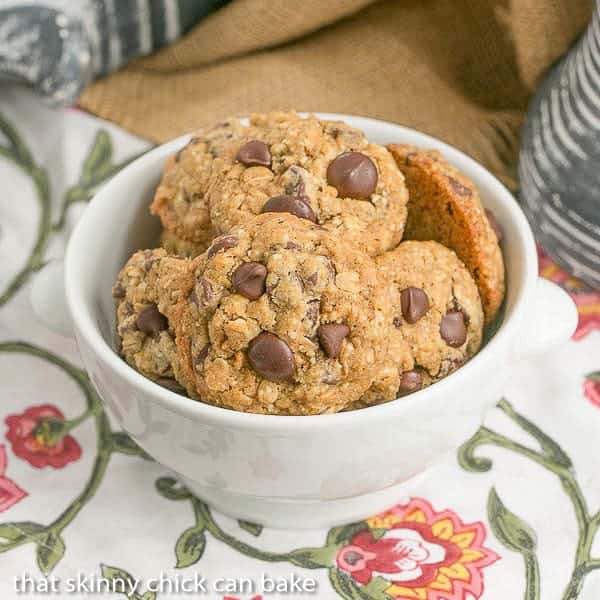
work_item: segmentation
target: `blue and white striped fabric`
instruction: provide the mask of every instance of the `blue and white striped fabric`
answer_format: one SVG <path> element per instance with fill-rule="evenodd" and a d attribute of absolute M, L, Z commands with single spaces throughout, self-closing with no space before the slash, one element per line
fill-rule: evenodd
<path fill-rule="evenodd" d="M 596 288 L 600 288 L 600 2 L 597 2 L 592 21 L 585 33 L 573 49 L 553 70 L 539 89 L 531 105 L 523 134 L 519 168 L 523 205 L 540 242 L 556 261 L 572 273 Z"/>
<path fill-rule="evenodd" d="M 0 0 L 0 80 L 21 81 L 31 86 L 54 104 L 69 104 L 75 101 L 81 90 L 95 77 L 116 70 L 132 59 L 147 54 L 174 41 L 192 26 L 215 9 L 225 4 L 228 0 L 86 0 L 79 2 L 64 0 L 31 0 L 25 5 L 22 1 Z"/>

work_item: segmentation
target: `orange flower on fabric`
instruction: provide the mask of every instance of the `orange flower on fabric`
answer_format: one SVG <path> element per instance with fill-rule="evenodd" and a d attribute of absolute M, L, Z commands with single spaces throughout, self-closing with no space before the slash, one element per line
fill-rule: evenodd
<path fill-rule="evenodd" d="M 71 462 L 77 461 L 80 457 L 82 452 L 80 446 L 73 436 L 66 434 L 68 430 L 68 423 L 59 409 L 52 405 L 42 405 L 29 408 L 22 414 L 8 416 L 5 421 L 8 428 L 6 438 L 11 444 L 13 453 L 36 468 L 41 468 L 49 466 L 55 468 L 62 468 Z"/>
<path fill-rule="evenodd" d="M 465 600 L 470 596 L 480 598 L 484 590 L 482 569 L 499 559 L 497 554 L 483 546 L 486 533 L 484 525 L 480 522 L 465 525 L 451 509 L 436 513 L 428 502 L 422 499 L 412 499 L 408 505 L 399 505 L 388 511 L 367 520 L 369 528 L 360 531 L 353 536 L 349 543 L 340 549 L 336 558 L 337 566 L 353 578 L 356 583 L 367 586 L 375 576 L 390 582 L 384 593 L 393 598 L 407 600 Z"/>

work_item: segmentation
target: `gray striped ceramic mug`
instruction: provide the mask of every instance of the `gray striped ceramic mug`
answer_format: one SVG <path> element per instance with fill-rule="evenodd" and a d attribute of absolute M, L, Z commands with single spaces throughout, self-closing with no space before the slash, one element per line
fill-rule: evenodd
<path fill-rule="evenodd" d="M 593 287 L 600 288 L 600 2 L 597 2 L 591 22 L 583 36 L 568 55 L 552 70 L 533 99 L 523 131 L 519 168 L 522 203 L 537 238 L 555 261 Z"/>

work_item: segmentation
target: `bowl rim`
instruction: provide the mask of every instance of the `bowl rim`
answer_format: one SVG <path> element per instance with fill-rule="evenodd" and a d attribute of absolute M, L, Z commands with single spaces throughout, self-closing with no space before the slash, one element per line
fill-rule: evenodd
<path fill-rule="evenodd" d="M 460 163 L 460 169 L 468 176 L 484 181 L 496 197 L 500 196 L 522 243 L 519 258 L 523 265 L 511 314 L 506 316 L 499 328 L 483 348 L 462 367 L 433 385 L 409 395 L 377 405 L 345 412 L 314 415 L 270 415 L 241 412 L 193 400 L 162 387 L 130 367 L 110 346 L 101 333 L 91 307 L 87 305 L 77 274 L 85 260 L 83 253 L 78 253 L 78 247 L 91 230 L 95 229 L 95 214 L 107 205 L 113 189 L 121 179 L 136 171 L 142 174 L 157 157 L 166 158 L 189 140 L 191 134 L 186 134 L 152 149 L 126 166 L 95 194 L 71 234 L 65 256 L 65 288 L 67 303 L 76 332 L 102 361 L 130 384 L 143 392 L 146 398 L 165 405 L 171 410 L 199 421 L 245 429 L 289 430 L 299 432 L 320 427 L 348 427 L 356 425 L 357 418 L 362 422 L 377 420 L 410 410 L 415 404 L 427 401 L 427 396 L 452 393 L 452 386 L 460 391 L 460 385 L 476 369 L 483 369 L 494 357 L 494 352 L 509 342 L 534 293 L 537 279 L 537 255 L 534 237 L 526 218 L 513 195 L 495 176 L 479 163 L 458 149 L 432 136 L 411 128 L 372 118 L 347 114 L 313 112 L 300 114 L 313 114 L 321 119 L 345 120 L 362 129 L 366 126 L 388 129 L 392 138 L 399 138 L 400 144 L 403 137 L 418 136 L 420 145 L 436 148 L 453 164 Z"/>

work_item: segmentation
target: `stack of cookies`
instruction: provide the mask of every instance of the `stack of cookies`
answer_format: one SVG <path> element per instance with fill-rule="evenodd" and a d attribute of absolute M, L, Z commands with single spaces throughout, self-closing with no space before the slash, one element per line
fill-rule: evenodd
<path fill-rule="evenodd" d="M 149 210 L 162 220 L 161 248 L 137 251 L 124 266 L 113 289 L 122 357 L 136 370 L 169 389 L 210 404 L 246 412 L 287 415 L 322 414 L 369 406 L 410 394 L 452 373 L 480 349 L 484 327 L 494 320 L 504 297 L 504 270 L 498 231 L 492 216 L 483 209 L 473 183 L 446 163 L 438 153 L 400 145 L 381 146 L 369 142 L 362 132 L 345 124 L 287 113 L 252 115 L 248 125 L 232 119 L 193 136 L 188 144 L 168 160 Z"/>

